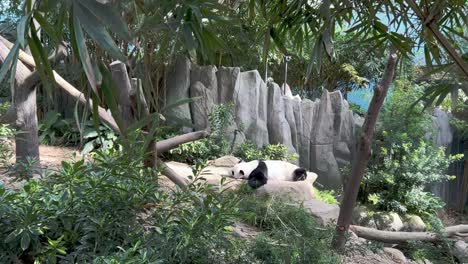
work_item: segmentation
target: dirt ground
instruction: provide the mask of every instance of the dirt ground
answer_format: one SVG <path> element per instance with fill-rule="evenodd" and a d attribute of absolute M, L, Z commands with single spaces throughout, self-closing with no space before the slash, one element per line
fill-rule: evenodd
<path fill-rule="evenodd" d="M 60 169 L 62 160 L 63 161 L 80 160 L 80 155 L 79 150 L 75 148 L 50 146 L 41 145 L 39 149 L 40 151 L 41 169 L 56 170 Z M 19 182 L 14 182 L 12 177 L 8 176 L 7 171 L 0 171 L 0 181 L 4 183 L 8 187 L 15 189 L 19 188 L 22 184 Z M 14 162 L 14 156 L 12 156 L 10 162 Z M 13 154 L 15 150 L 15 146 L 13 142 Z"/>

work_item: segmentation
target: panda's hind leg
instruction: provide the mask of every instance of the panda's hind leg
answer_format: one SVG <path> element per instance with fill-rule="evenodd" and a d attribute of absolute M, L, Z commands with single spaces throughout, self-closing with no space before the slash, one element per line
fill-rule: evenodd
<path fill-rule="evenodd" d="M 266 184 L 268 180 L 268 170 L 266 164 L 262 161 L 260 161 L 258 167 L 252 171 L 248 178 L 248 184 L 251 188 L 256 189 Z"/>
<path fill-rule="evenodd" d="M 294 169 L 293 176 L 293 181 L 302 181 L 306 180 L 307 176 L 307 173 L 305 169 L 303 168 L 299 168 L 295 170 Z"/>

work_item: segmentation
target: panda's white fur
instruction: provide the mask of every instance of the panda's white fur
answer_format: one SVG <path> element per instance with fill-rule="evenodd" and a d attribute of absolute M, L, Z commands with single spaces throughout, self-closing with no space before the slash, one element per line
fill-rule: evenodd
<path fill-rule="evenodd" d="M 265 163 L 268 169 L 268 180 L 273 180 L 294 181 L 294 174 L 295 170 L 301 168 L 297 166 L 288 162 L 283 161 L 279 160 L 264 160 Z M 248 162 L 243 162 L 236 164 L 233 168 L 231 172 L 232 176 L 237 179 L 247 179 L 253 170 L 257 168 L 260 160 L 255 160 Z"/>

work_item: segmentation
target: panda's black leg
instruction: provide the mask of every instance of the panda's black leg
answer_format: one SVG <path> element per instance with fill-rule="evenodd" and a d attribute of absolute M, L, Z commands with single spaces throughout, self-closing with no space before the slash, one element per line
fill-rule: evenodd
<path fill-rule="evenodd" d="M 307 176 L 307 173 L 305 169 L 303 168 L 299 168 L 297 169 L 292 173 L 294 173 L 293 177 L 293 181 L 302 181 L 306 180 Z"/>
<path fill-rule="evenodd" d="M 264 173 L 260 171 L 254 171 L 254 173 L 253 171 L 249 177 L 248 182 L 248 183 L 251 188 L 256 189 L 266 184 L 268 180 L 266 175 L 264 175 Z"/>

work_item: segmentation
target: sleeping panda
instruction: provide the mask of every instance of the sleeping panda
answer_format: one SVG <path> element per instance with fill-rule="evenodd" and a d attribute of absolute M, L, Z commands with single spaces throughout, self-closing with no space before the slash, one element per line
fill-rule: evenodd
<path fill-rule="evenodd" d="M 307 179 L 307 174 L 305 169 L 284 161 L 278 160 L 267 160 L 263 161 L 255 160 L 248 162 L 240 162 L 234 166 L 231 173 L 234 178 L 241 179 L 247 179 L 250 187 L 256 189 L 267 183 L 268 180 L 298 181 Z"/>

